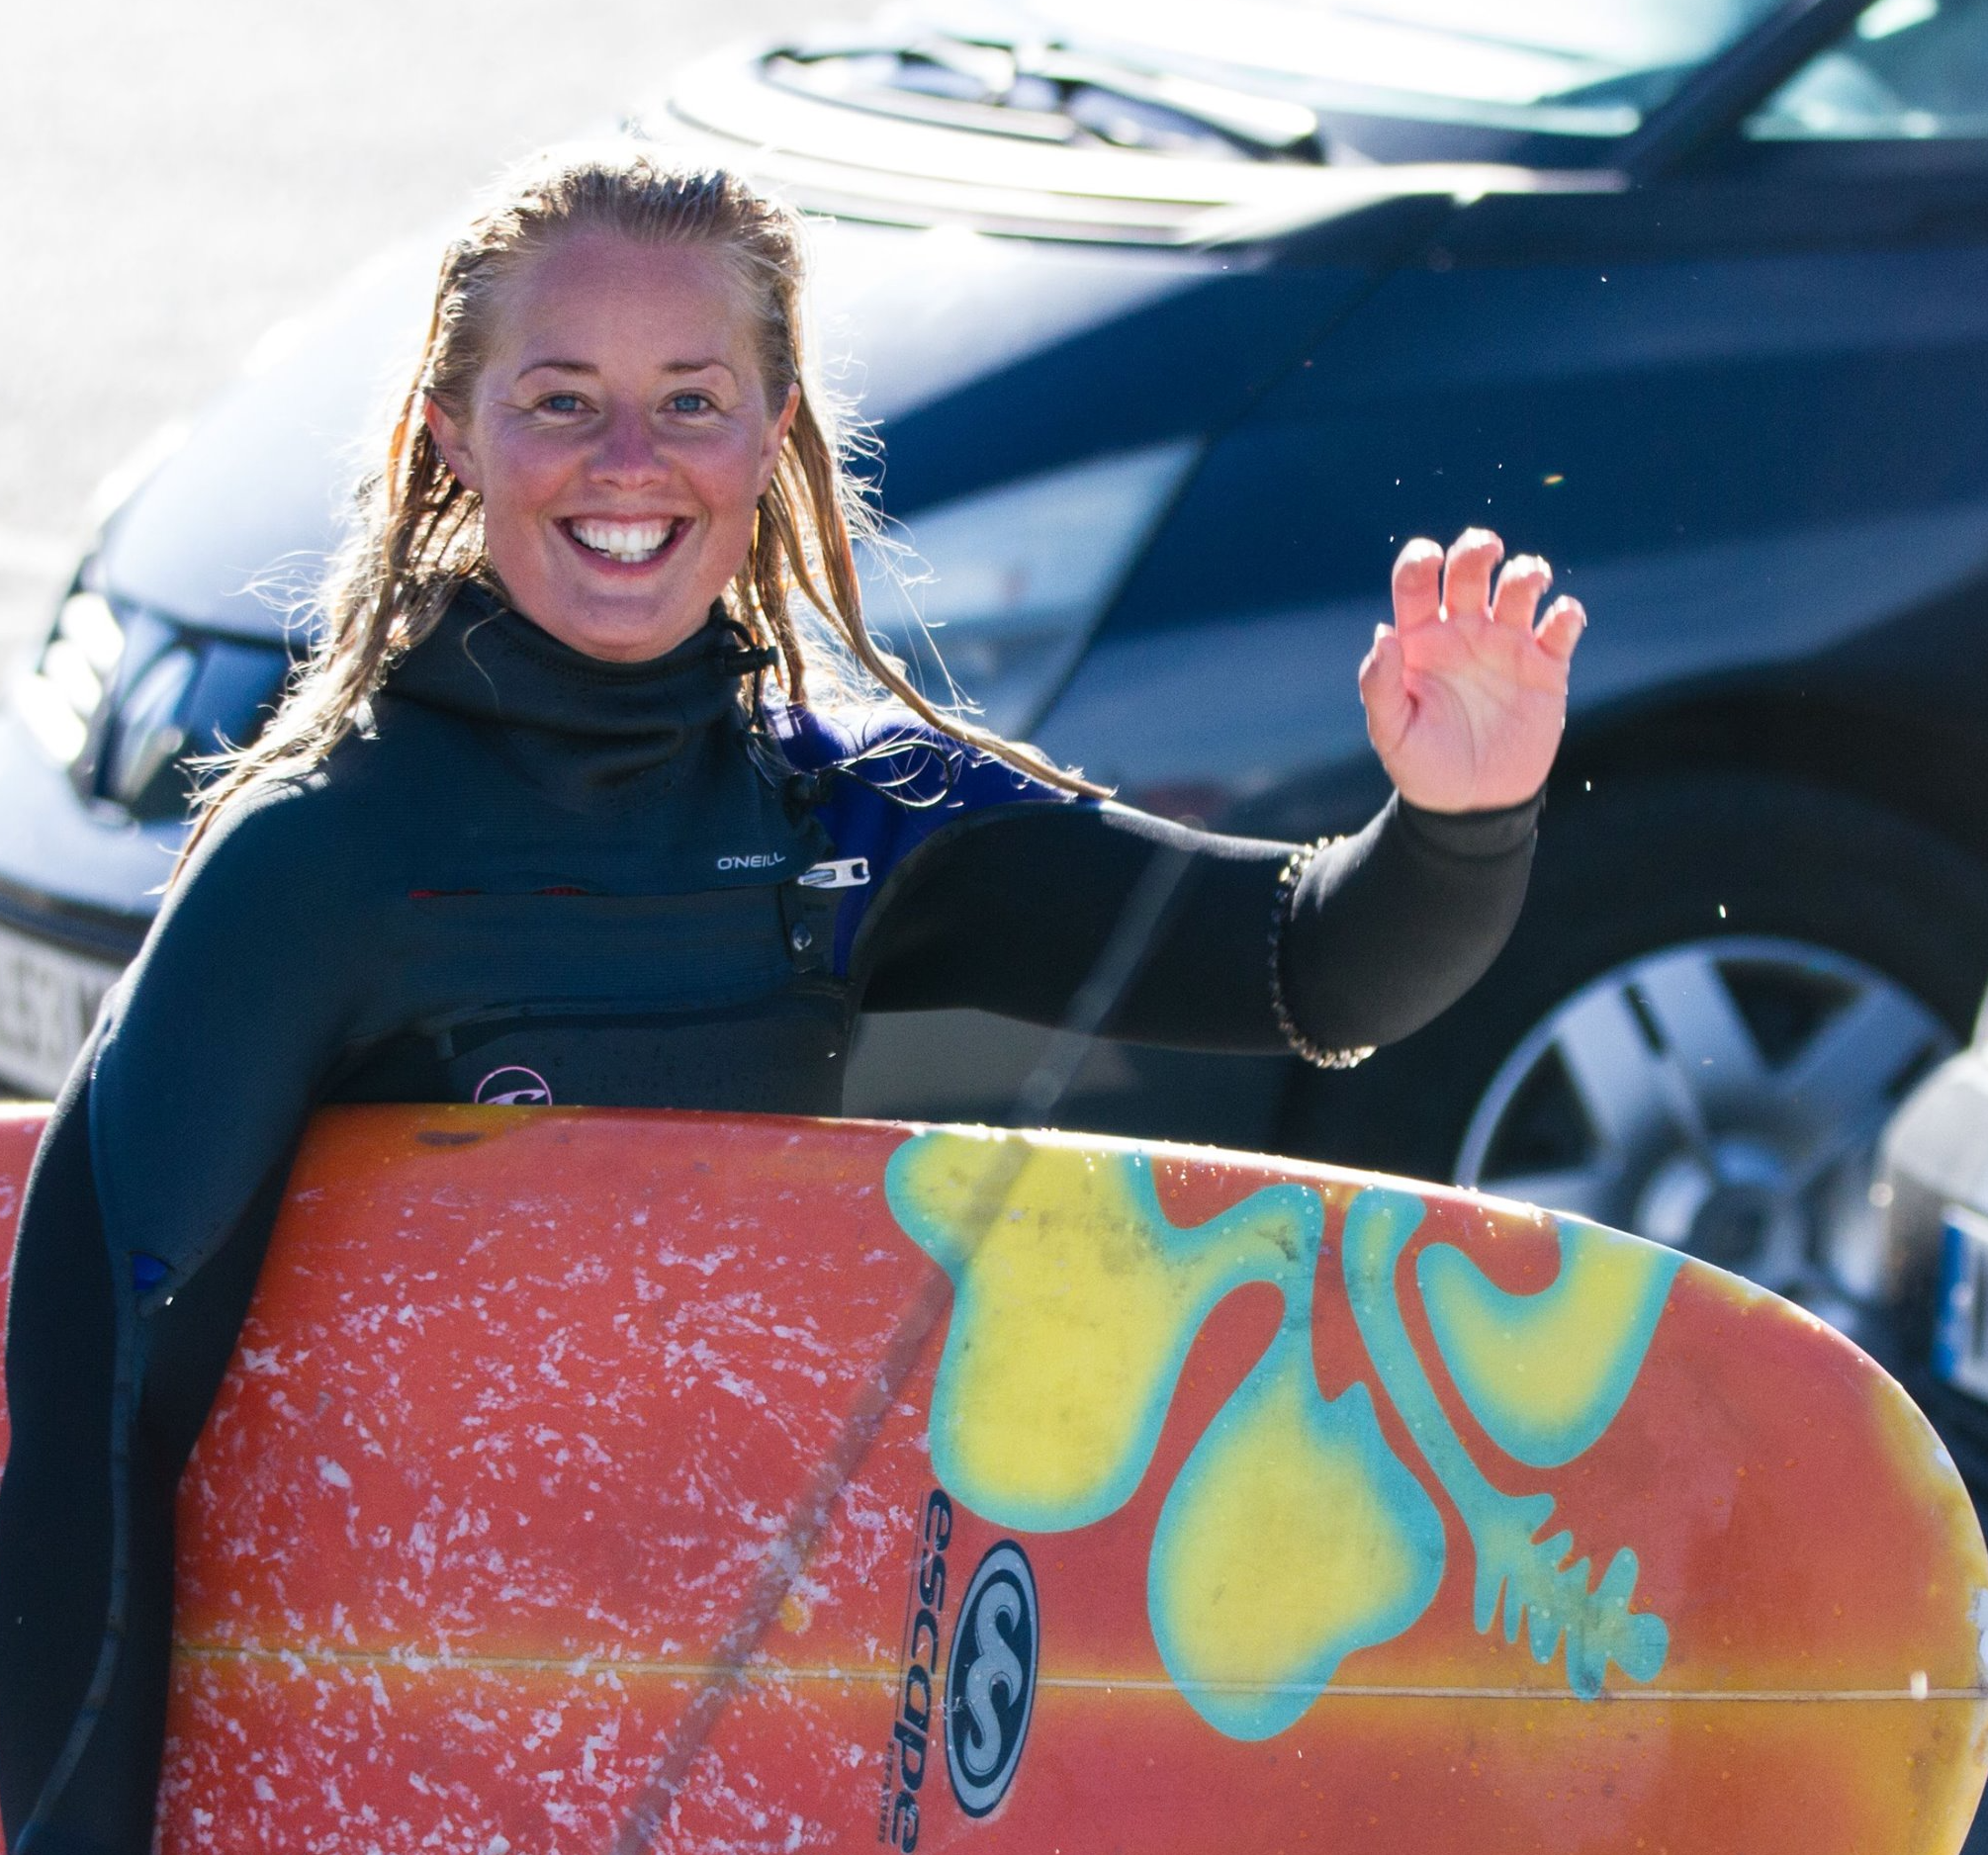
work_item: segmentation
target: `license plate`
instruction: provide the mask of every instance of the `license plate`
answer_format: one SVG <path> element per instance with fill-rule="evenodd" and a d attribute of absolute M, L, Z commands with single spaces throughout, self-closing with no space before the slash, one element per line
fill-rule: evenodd
<path fill-rule="evenodd" d="M 54 1097 L 91 1029 L 103 994 L 119 975 L 119 967 L 78 956 L 0 925 L 0 1083 L 45 1100 Z"/>
<path fill-rule="evenodd" d="M 1977 1396 L 1988 1398 L 1988 1219 L 1961 1206 L 1947 1206 L 1943 1225 L 1938 1314 L 1932 1365 L 1936 1376 Z"/>

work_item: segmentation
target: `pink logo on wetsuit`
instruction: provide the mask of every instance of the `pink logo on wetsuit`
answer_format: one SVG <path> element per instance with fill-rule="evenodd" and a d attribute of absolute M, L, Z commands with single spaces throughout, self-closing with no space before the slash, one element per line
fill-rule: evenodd
<path fill-rule="evenodd" d="M 476 1089 L 473 1100 L 476 1104 L 552 1104 L 552 1095 L 549 1086 L 537 1072 L 521 1066 L 507 1066 L 488 1074 Z"/>

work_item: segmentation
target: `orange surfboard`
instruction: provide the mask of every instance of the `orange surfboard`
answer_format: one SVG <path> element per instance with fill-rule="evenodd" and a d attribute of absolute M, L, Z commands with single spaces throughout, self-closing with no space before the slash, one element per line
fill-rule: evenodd
<path fill-rule="evenodd" d="M 329 1110 L 308 1135 L 241 1346 L 180 1494 L 180 1595 L 161 1850 L 598 1855 L 845 1849 L 1509 1855 L 1951 1855 L 1963 1837 L 1988 1762 L 1988 1555 L 1966 1495 L 1927 1423 L 1882 1370 L 1814 1318 L 1735 1279 L 1633 1239 L 1469 1193 L 1263 1158 L 1056 1135 L 598 1110 L 437 1107 Z M 39 1119 L 0 1119 L 5 1250 Z"/>

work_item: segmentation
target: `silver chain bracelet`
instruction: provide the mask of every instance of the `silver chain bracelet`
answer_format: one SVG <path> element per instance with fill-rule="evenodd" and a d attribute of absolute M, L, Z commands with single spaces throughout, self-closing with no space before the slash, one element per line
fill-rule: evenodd
<path fill-rule="evenodd" d="M 1327 1070 L 1351 1069 L 1373 1054 L 1375 1046 L 1329 1050 L 1318 1045 L 1299 1026 L 1286 996 L 1282 967 L 1284 935 L 1294 908 L 1297 890 L 1311 861 L 1321 851 L 1344 839 L 1323 838 L 1296 847 L 1282 868 L 1275 893 L 1269 934 L 1269 973 L 1271 1005 L 1276 1023 L 1291 1049 L 1310 1065 Z"/>

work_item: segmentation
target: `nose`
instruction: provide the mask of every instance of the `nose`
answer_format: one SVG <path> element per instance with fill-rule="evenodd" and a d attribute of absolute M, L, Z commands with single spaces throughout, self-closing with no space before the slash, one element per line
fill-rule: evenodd
<path fill-rule="evenodd" d="M 650 483 L 669 474 L 671 463 L 665 446 L 639 406 L 625 404 L 612 407 L 600 431 L 592 462 L 594 475 L 604 482 L 620 485 L 633 482 Z"/>

